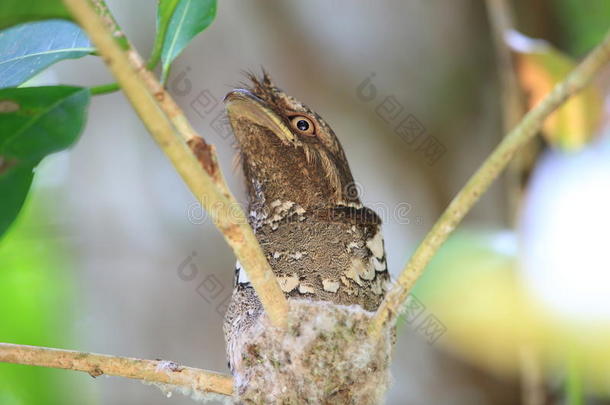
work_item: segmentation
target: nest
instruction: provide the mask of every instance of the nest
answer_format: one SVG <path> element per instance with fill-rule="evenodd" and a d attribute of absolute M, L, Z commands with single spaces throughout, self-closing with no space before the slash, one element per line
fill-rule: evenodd
<path fill-rule="evenodd" d="M 244 404 L 381 404 L 391 379 L 389 371 L 393 330 L 386 330 L 379 339 L 371 339 L 368 335 L 368 329 L 373 313 L 364 310 L 358 306 L 345 306 L 324 302 L 315 302 L 304 300 L 290 300 L 289 327 L 284 331 L 272 326 L 264 314 L 258 318 L 255 325 L 240 334 L 235 343 L 235 362 L 233 371 L 235 382 L 236 402 Z"/>

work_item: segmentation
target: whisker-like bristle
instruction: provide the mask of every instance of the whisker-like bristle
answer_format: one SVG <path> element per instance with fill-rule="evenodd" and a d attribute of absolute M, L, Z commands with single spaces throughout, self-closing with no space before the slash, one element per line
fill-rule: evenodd
<path fill-rule="evenodd" d="M 339 174 L 336 167 L 333 162 L 330 156 L 329 157 L 325 151 L 320 150 L 318 155 L 322 165 L 324 171 L 326 176 L 329 180 L 335 191 L 335 194 L 338 199 L 341 196 L 342 186 Z"/>
<path fill-rule="evenodd" d="M 242 74 L 246 77 L 246 82 L 240 82 L 238 87 L 246 89 L 250 91 L 258 97 L 264 100 L 271 100 L 271 94 L 275 88 L 270 76 L 262 66 L 261 68 L 262 73 L 259 75 L 250 70 L 242 70 Z"/>

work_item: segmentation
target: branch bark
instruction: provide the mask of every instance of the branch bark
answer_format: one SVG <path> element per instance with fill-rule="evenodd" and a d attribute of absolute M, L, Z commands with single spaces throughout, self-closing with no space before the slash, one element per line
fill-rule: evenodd
<path fill-rule="evenodd" d="M 88 0 L 64 0 L 65 5 L 87 33 L 118 82 L 142 121 L 193 193 L 209 214 L 246 271 L 273 325 L 285 328 L 287 320 L 288 303 L 248 222 L 245 214 L 227 186 L 218 164 L 214 147 L 206 143 L 194 130 L 179 107 L 146 67 L 138 53 L 129 45 L 101 0 L 95 0 L 97 13 Z"/>
<path fill-rule="evenodd" d="M 603 41 L 560 83 L 535 107 L 519 123 L 503 140 L 458 193 L 418 247 L 378 309 L 371 325 L 372 334 L 376 337 L 387 322 L 395 320 L 411 289 L 433 256 L 470 209 L 498 176 L 518 150 L 540 130 L 545 119 L 572 95 L 582 90 L 610 59 L 610 30 Z"/>
<path fill-rule="evenodd" d="M 200 393 L 213 393 L 229 396 L 233 396 L 233 380 L 230 376 L 204 370 L 182 366 L 170 361 L 156 360 L 147 360 L 49 348 L 41 347 L 0 343 L 0 362 L 64 369 L 87 372 L 94 378 L 103 374 L 187 388 Z"/>

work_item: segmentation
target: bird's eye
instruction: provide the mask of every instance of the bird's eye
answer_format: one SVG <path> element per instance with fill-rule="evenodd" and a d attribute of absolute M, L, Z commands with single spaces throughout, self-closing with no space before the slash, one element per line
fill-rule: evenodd
<path fill-rule="evenodd" d="M 291 123 L 294 128 L 302 134 L 310 136 L 315 136 L 315 126 L 311 119 L 307 117 L 303 116 L 296 116 L 291 118 Z"/>

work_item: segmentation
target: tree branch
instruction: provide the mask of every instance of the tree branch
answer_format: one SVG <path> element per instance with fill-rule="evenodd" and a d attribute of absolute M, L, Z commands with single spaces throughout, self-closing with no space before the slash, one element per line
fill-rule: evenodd
<path fill-rule="evenodd" d="M 506 134 L 519 123 L 525 113 L 526 109 L 520 84 L 518 80 L 510 49 L 507 44 L 505 38 L 508 32 L 514 29 L 513 14 L 508 0 L 487 0 L 488 19 L 490 23 L 496 54 L 496 63 L 500 86 L 503 131 Z M 522 152 L 513 159 L 508 166 L 506 175 L 507 217 L 509 224 L 514 224 L 522 196 L 522 178 L 525 168 L 525 160 Z"/>
<path fill-rule="evenodd" d="M 101 0 L 95 0 L 97 14 L 87 0 L 64 0 L 65 5 L 87 33 L 150 133 L 171 161 L 175 168 L 216 224 L 244 268 L 264 307 L 273 325 L 284 327 L 287 321 L 288 303 L 239 204 L 230 192 L 218 165 L 214 148 L 197 135 L 178 106 L 147 69 L 138 53 L 129 45 Z"/>
<path fill-rule="evenodd" d="M 525 111 L 525 105 L 523 101 L 519 82 L 516 73 L 510 50 L 506 43 L 505 36 L 510 30 L 514 29 L 513 18 L 511 10 L 507 0 L 486 0 L 487 6 L 488 18 L 490 23 L 496 54 L 496 63 L 501 87 L 503 122 L 504 132 L 509 132 L 519 121 L 522 118 Z"/>
<path fill-rule="evenodd" d="M 582 90 L 610 59 L 610 30 L 601 44 L 595 49 L 560 83 L 535 107 L 519 123 L 501 142 L 455 197 L 421 243 L 399 276 L 396 283 L 388 293 L 377 311 L 371 325 L 372 334 L 376 337 L 388 321 L 394 321 L 409 292 L 434 254 L 480 197 L 498 176 L 518 150 L 522 146 L 540 130 L 545 119 L 572 95 Z"/>
<path fill-rule="evenodd" d="M 4 343 L 0 343 L 0 362 L 64 369 L 87 372 L 94 377 L 104 374 L 187 388 L 200 393 L 214 393 L 229 396 L 233 396 L 233 382 L 230 376 L 194 368 L 182 366 L 170 361 L 154 360 L 147 360 L 57 349 Z"/>

